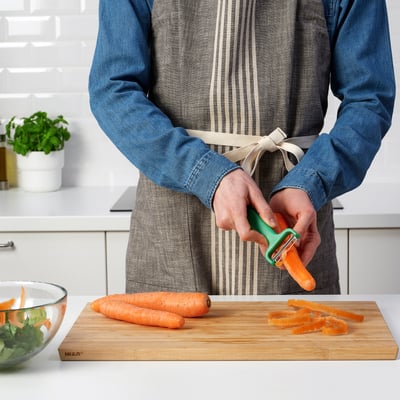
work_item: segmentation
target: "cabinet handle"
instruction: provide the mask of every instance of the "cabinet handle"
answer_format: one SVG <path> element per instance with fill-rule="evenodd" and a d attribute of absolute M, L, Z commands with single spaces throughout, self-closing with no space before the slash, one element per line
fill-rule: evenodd
<path fill-rule="evenodd" d="M 13 248 L 14 246 L 14 245 L 13 241 L 9 241 L 5 243 L 0 243 L 0 248 Z"/>

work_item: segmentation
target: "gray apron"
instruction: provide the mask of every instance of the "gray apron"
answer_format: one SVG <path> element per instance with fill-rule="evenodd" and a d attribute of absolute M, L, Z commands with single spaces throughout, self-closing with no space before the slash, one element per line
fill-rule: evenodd
<path fill-rule="evenodd" d="M 175 125 L 189 129 L 251 135 L 264 135 L 279 127 L 290 137 L 317 135 L 322 128 L 327 105 L 330 56 L 328 35 L 322 2 L 318 0 L 201 0 L 155 0 L 152 13 L 153 57 L 153 85 L 149 98 L 168 115 Z M 236 232 L 219 230 L 216 226 L 213 213 L 201 204 L 196 197 L 157 186 L 140 173 L 136 204 L 131 216 L 131 229 L 127 253 L 126 292 L 162 290 L 185 291 L 204 291 L 210 294 L 280 294 L 304 292 L 286 272 L 268 264 L 255 244 L 240 241 Z M 331 203 L 318 211 L 318 226 L 322 242 L 308 268 L 318 282 L 314 293 L 339 294 L 338 273 Z M 281 153 L 265 153 L 259 163 L 254 176 L 267 200 L 274 185 L 281 180 L 286 172 Z M 230 149 L 225 146 L 211 146 L 214 150 L 223 153 Z"/>

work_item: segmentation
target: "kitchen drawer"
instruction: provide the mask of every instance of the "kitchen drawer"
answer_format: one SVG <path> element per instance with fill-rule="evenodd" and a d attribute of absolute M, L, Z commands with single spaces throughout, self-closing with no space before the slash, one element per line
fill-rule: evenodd
<path fill-rule="evenodd" d="M 104 232 L 0 232 L 0 243 L 4 244 L 12 240 L 14 247 L 0 247 L 0 280 L 34 280 L 47 281 L 60 284 L 66 288 L 71 295 L 101 295 L 106 294 L 106 276 Z"/>
<path fill-rule="evenodd" d="M 398 249 L 400 242 L 400 229 L 351 229 L 349 235 L 349 289 L 351 294 L 400 294 L 400 275 L 399 271 L 400 265 L 398 253 Z"/>

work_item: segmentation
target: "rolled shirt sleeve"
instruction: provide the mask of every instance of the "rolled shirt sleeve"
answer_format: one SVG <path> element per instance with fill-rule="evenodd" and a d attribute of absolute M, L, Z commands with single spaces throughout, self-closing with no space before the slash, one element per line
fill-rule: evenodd
<path fill-rule="evenodd" d="M 390 128 L 395 96 L 395 84 L 388 24 L 386 5 L 384 0 L 368 1 L 359 0 L 325 1 L 325 4 L 331 43 L 332 64 L 331 71 L 331 88 L 334 95 L 341 101 L 336 122 L 329 134 L 321 134 L 301 160 L 274 189 L 273 193 L 287 187 L 301 188 L 307 192 L 317 211 L 328 201 L 360 185 L 380 146 L 382 139 Z"/>
<path fill-rule="evenodd" d="M 148 99 L 147 95 L 151 82 L 151 12 L 152 2 L 143 0 L 132 1 L 126 0 L 99 0 L 99 28 L 97 42 L 89 79 L 89 92 L 91 109 L 101 128 L 126 158 L 151 180 L 158 185 L 197 196 L 203 204 L 210 208 L 214 193 L 220 181 L 225 175 L 239 166 L 209 148 L 204 142 L 197 138 L 190 137 L 183 128 L 173 126 L 169 118 Z"/>

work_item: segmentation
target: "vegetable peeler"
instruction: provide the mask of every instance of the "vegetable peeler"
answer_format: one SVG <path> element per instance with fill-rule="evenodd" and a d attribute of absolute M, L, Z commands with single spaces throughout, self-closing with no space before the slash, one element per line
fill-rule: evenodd
<path fill-rule="evenodd" d="M 268 247 L 264 256 L 269 263 L 275 266 L 281 263 L 283 254 L 293 246 L 300 236 L 296 231 L 290 228 L 285 228 L 282 232 L 278 233 L 266 223 L 252 207 L 247 207 L 247 217 L 250 224 L 251 228 L 262 234 L 268 242 Z"/>

